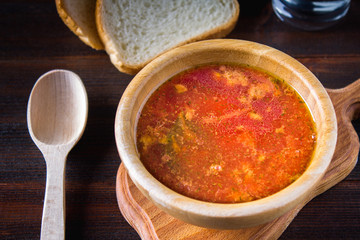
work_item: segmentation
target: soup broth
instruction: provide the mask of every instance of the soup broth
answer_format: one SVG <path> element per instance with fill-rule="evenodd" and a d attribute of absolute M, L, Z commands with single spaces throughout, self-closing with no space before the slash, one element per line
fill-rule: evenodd
<path fill-rule="evenodd" d="M 266 197 L 280 191 L 301 176 L 311 160 L 316 142 L 316 131 L 312 116 L 306 104 L 293 88 L 283 81 L 261 70 L 241 65 L 207 65 L 188 70 L 175 76 L 160 86 L 150 97 L 143 108 L 137 126 L 137 147 L 141 160 L 150 173 L 162 183 L 176 192 L 195 199 L 211 202 L 224 203 L 247 202 Z"/>

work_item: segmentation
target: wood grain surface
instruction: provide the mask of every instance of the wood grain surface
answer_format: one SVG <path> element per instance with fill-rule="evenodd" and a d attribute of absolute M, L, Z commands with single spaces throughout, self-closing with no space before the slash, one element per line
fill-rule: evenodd
<path fill-rule="evenodd" d="M 110 62 L 107 54 L 103 51 L 96 51 L 86 45 L 66 27 L 57 13 L 54 0 L 2 0 L 0 4 L 0 175 L 0 239 L 39 239 L 46 177 L 46 166 L 42 155 L 30 138 L 26 122 L 26 108 L 30 92 L 38 77 L 52 69 L 67 69 L 75 72 L 81 77 L 87 90 L 89 101 L 89 110 L 88 121 L 83 137 L 68 156 L 66 168 L 66 239 L 140 239 L 139 235 L 120 213 L 117 202 L 115 186 L 117 170 L 121 161 L 117 152 L 114 135 L 114 122 L 117 105 L 126 87 L 133 77 L 119 72 Z M 240 1 L 240 19 L 234 30 L 227 38 L 242 39 L 262 43 L 278 49 L 297 59 L 313 72 L 326 88 L 337 89 L 347 86 L 360 77 L 360 0 L 353 0 L 347 17 L 340 25 L 320 32 L 305 32 L 289 27 L 278 20 L 272 10 L 270 1 Z M 344 180 L 306 204 L 282 234 L 279 239 L 359 239 L 360 231 L 360 168 L 358 163 L 354 169 Z M 356 119 L 359 115 L 358 108 L 354 105 L 348 109 Z M 360 132 L 360 120 L 352 121 L 358 136 Z"/>

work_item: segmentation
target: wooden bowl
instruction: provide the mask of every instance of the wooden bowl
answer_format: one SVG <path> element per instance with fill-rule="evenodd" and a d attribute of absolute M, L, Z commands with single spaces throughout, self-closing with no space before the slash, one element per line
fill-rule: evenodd
<path fill-rule="evenodd" d="M 303 201 L 326 171 L 334 152 L 337 136 L 337 126 L 335 112 L 331 101 L 326 91 L 319 81 L 307 68 L 291 57 L 277 50 L 267 46 L 252 42 L 237 40 L 208 40 L 185 45 L 172 50 L 162 55 L 150 63 L 136 75 L 123 94 L 117 110 L 115 122 L 115 136 L 120 157 L 131 179 L 143 194 L 159 208 L 176 218 L 201 227 L 223 229 L 235 229 L 256 226 L 270 221 L 284 214 Z M 166 187 L 152 176 L 145 168 L 140 160 L 136 145 L 136 125 L 144 104 L 152 93 L 164 82 L 178 73 L 198 65 L 213 63 L 233 63 L 246 64 L 263 69 L 288 82 L 304 99 L 308 105 L 313 115 L 317 130 L 317 142 L 312 161 L 307 169 L 300 178 L 284 189 L 268 197 L 250 202 L 231 204 L 212 203 L 195 200 L 177 193 Z"/>

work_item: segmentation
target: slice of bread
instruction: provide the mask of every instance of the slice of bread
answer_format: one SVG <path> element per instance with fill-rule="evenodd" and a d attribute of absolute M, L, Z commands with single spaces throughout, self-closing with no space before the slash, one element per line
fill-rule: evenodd
<path fill-rule="evenodd" d="M 95 19 L 95 12 L 96 0 L 56 0 L 56 5 L 58 13 L 61 18 L 71 31 L 73 31 L 84 43 L 97 50 L 104 49 L 103 45 L 97 31 Z"/>
<path fill-rule="evenodd" d="M 135 74 L 149 62 L 161 54 L 173 48 L 187 43 L 204 39 L 215 38 L 220 38 L 225 36 L 232 31 L 236 24 L 239 14 L 239 5 L 237 0 L 97 0 L 96 9 L 96 21 L 98 32 L 112 63 L 121 71 L 130 74 Z"/>

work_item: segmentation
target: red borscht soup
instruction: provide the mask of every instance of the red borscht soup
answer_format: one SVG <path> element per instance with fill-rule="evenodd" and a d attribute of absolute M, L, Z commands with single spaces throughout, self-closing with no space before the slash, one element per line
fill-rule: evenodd
<path fill-rule="evenodd" d="M 219 203 L 235 203 L 251 201 L 269 196 L 281 190 L 299 178 L 311 161 L 316 141 L 316 131 L 312 116 L 306 104 L 294 89 L 283 81 L 259 69 L 240 65 L 207 65 L 188 70 L 175 76 L 160 86 L 150 97 L 143 108 L 137 126 L 137 149 L 144 165 L 153 176 L 172 190 L 189 197 L 200 200 Z"/>

